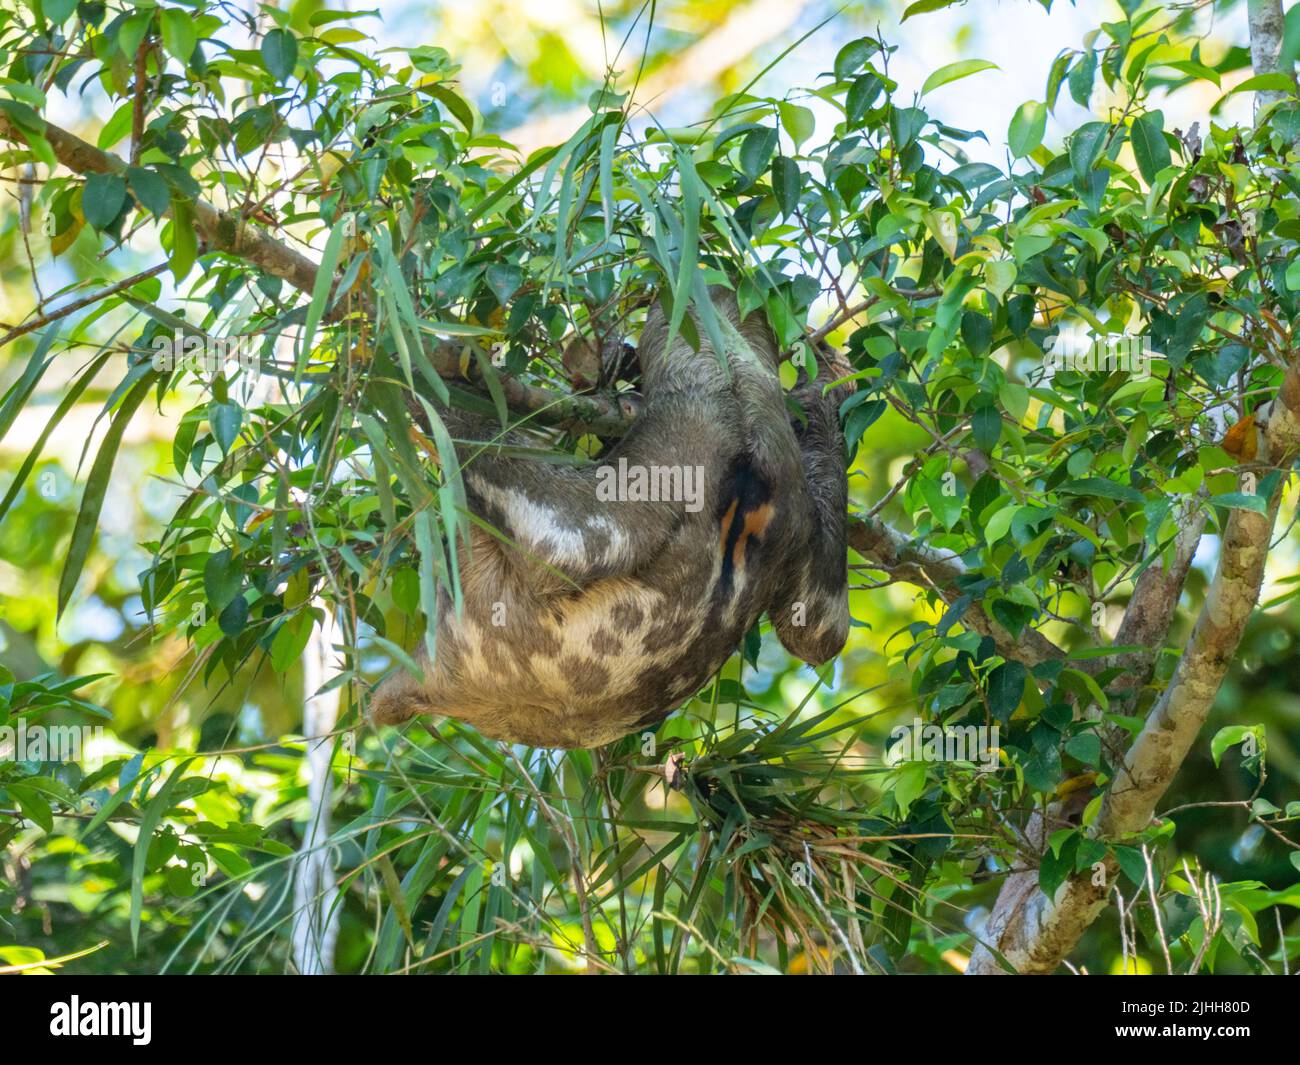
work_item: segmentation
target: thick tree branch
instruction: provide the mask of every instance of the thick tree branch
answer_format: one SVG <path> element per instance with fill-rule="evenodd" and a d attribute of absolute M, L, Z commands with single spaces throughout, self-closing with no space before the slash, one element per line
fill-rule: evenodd
<path fill-rule="evenodd" d="M 1278 486 L 1264 515 L 1242 510 L 1232 511 L 1208 597 L 1171 681 L 1152 710 L 1106 793 L 1093 836 L 1115 840 L 1145 828 L 1199 733 L 1238 647 L 1259 594 L 1281 492 Z M 1050 900 L 1039 890 L 1037 869 L 1011 875 L 1004 885 L 986 925 L 983 943 L 993 946 L 1020 973 L 1054 972 L 1104 906 L 1107 891 L 1087 876 L 1067 880 Z M 1106 667 L 1117 665 L 1125 671 L 1114 687 L 1121 697 L 1132 698 L 1149 681 L 1158 648 L 1164 645 L 1207 516 L 1203 510 L 1183 514 L 1169 567 L 1150 567 L 1139 579 L 1116 639 L 1120 646 L 1142 645 L 1145 651 L 1103 660 Z M 1287 469 L 1300 443 L 1300 373 L 1293 360 L 1265 428 L 1265 446 L 1278 469 Z M 1285 25 L 1281 0 L 1248 0 L 1248 22 L 1253 73 L 1278 72 Z M 1057 803 L 1045 817 L 1036 813 L 1025 829 L 1031 846 L 1045 847 L 1050 819 L 1064 814 Z M 967 974 L 1000 974 L 1006 971 L 983 944 L 972 953 Z M 1283 99 L 1285 94 L 1260 92 L 1255 99 L 1257 112 Z M 1106 885 L 1118 874 L 1113 859 L 1106 860 Z M 1117 736 L 1112 729 L 1106 736 L 1106 747 L 1113 751 Z"/>
<path fill-rule="evenodd" d="M 958 581 L 968 573 L 968 568 L 959 557 L 937 550 L 910 538 L 875 517 L 851 518 L 848 525 L 848 545 L 872 563 L 898 579 L 935 590 L 950 604 L 959 599 L 962 593 Z M 1051 659 L 1063 657 L 1063 651 L 1036 630 L 1028 629 L 1018 639 L 987 616 L 979 603 L 975 601 L 963 614 L 962 623 L 973 630 L 992 637 L 999 654 L 1032 666 Z"/>
<path fill-rule="evenodd" d="M 301 292 L 310 295 L 319 269 L 313 261 L 233 213 L 219 209 L 197 197 L 193 204 L 195 230 L 211 250 L 225 252 L 258 267 L 268 274 L 282 279 Z M 115 154 L 100 149 L 69 132 L 47 122 L 43 122 L 43 133 L 59 163 L 78 174 L 123 173 L 128 164 Z M 10 119 L 0 113 L 0 137 L 19 143 L 26 143 L 26 137 Z"/>
<path fill-rule="evenodd" d="M 313 293 L 319 268 L 317 263 L 234 213 L 221 210 L 197 197 L 192 204 L 196 229 L 210 250 L 224 252 L 283 280 L 305 295 Z M 608 394 L 570 396 L 502 375 L 501 386 L 509 407 L 520 413 L 532 415 L 542 424 L 559 425 L 579 424 L 590 432 L 614 436 L 626 431 L 638 412 L 634 401 Z M 42 131 L 60 163 L 77 174 L 124 173 L 127 162 L 46 121 Z M 162 271 L 161 266 L 48 315 L 20 325 L 0 339 L 1 346 L 61 316 L 133 284 L 145 276 Z M 436 346 L 430 359 L 441 376 L 463 379 L 459 345 L 444 343 Z M 24 133 L 0 112 L 0 138 L 26 144 Z"/>
<path fill-rule="evenodd" d="M 1239 646 L 1260 592 L 1282 489 L 1277 486 L 1264 513 L 1234 508 L 1225 530 L 1218 564 L 1205 602 L 1170 683 L 1155 704 L 1107 790 L 1098 820 L 1089 833 L 1103 840 L 1119 840 L 1144 830 L 1198 735 Z M 1067 880 L 1050 899 L 1038 889 L 1036 873 L 1026 873 L 1009 880 L 982 937 L 1020 973 L 1048 973 L 1055 970 L 1105 904 L 1107 888 L 1096 884 L 1090 873 Z M 1264 458 L 1276 468 L 1287 469 L 1300 446 L 1300 369 L 1294 363 L 1288 370 L 1265 427 Z M 973 953 L 967 973 L 992 974 L 1004 971 L 983 945 Z M 1106 882 L 1111 882 L 1115 873 L 1113 861 L 1107 863 Z M 1042 846 L 1042 825 L 1036 843 Z"/>

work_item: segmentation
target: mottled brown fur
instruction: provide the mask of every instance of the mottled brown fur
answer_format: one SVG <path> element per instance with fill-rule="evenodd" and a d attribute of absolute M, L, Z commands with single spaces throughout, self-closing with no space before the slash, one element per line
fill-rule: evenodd
<path fill-rule="evenodd" d="M 544 747 L 592 747 L 655 723 L 701 688 L 765 611 L 787 649 L 818 665 L 840 651 L 847 634 L 844 455 L 835 406 L 840 396 L 822 397 L 821 381 L 800 386 L 796 396 L 808 419 L 791 422 L 776 374 L 777 346 L 758 314 L 739 324 L 733 297 L 721 289 L 710 293 L 727 329 L 726 371 L 706 340 L 696 352 L 680 336 L 668 347 L 663 315 L 652 310 L 640 343 L 645 401 L 634 428 L 603 462 L 699 469 L 703 476 L 703 506 L 693 510 L 680 500 L 649 502 L 598 498 L 595 471 L 478 454 L 466 462 L 464 474 L 471 507 L 516 547 L 474 525 L 461 571 L 464 605 L 459 615 L 445 595 L 438 607 L 436 663 L 423 662 L 424 682 L 401 671 L 376 693 L 372 713 L 377 722 L 398 722 L 420 713 L 443 714 L 468 722 L 489 737 Z"/>

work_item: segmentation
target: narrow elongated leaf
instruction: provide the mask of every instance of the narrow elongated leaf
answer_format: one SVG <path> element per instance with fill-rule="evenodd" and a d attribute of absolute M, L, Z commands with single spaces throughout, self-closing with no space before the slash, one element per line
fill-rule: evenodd
<path fill-rule="evenodd" d="M 336 222 L 327 240 L 317 272 L 298 350 L 296 354 L 295 381 L 300 381 L 310 352 L 314 344 L 316 331 L 323 316 L 332 287 L 345 233 L 353 223 L 352 214 L 347 214 Z"/>
<path fill-rule="evenodd" d="M 50 416 L 29 453 L 14 477 L 0 505 L 0 520 L 4 517 L 43 451 L 45 444 L 71 408 L 76 405 L 85 390 L 111 356 L 112 352 L 103 352 L 93 360 L 89 367 L 74 382 Z"/>
<path fill-rule="evenodd" d="M 677 153 L 680 172 L 680 200 L 682 219 L 682 231 L 678 271 L 673 287 L 673 306 L 665 346 L 670 347 L 677 334 L 688 306 L 697 265 L 700 209 L 699 179 L 688 153 L 678 148 Z"/>
<path fill-rule="evenodd" d="M 38 342 L 23 373 L 5 394 L 3 402 L 0 406 L 0 441 L 5 436 L 53 359 L 48 353 L 58 335 L 55 329 L 47 329 L 38 336 Z"/>
<path fill-rule="evenodd" d="M 57 615 L 61 616 L 71 596 L 83 568 L 96 527 L 117 453 L 127 426 L 159 375 L 151 371 L 139 379 L 123 400 L 115 413 L 89 473 L 86 487 L 74 526 L 58 588 Z"/>
<path fill-rule="evenodd" d="M 148 851 L 154 831 L 171 804 L 171 798 L 182 778 L 185 770 L 194 759 L 190 757 L 180 762 L 148 804 L 141 819 L 133 855 L 130 914 L 130 926 L 133 948 L 137 950 L 143 900 L 143 882 Z"/>

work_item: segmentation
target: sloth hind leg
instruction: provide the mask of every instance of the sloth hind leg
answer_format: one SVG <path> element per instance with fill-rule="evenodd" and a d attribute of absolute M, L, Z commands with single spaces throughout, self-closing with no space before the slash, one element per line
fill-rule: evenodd
<path fill-rule="evenodd" d="M 376 724 L 396 725 L 423 714 L 432 714 L 438 712 L 432 700 L 427 681 L 422 682 L 409 674 L 405 669 L 400 669 L 381 684 L 373 696 L 370 704 L 369 715 Z"/>

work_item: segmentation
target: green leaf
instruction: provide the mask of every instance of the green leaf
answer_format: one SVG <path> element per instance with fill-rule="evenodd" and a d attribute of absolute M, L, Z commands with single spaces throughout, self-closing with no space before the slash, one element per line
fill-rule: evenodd
<path fill-rule="evenodd" d="M 182 200 L 173 200 L 170 231 L 171 241 L 170 270 L 175 280 L 179 282 L 185 278 L 193 267 L 197 254 L 197 234 L 194 227 L 192 207 Z"/>
<path fill-rule="evenodd" d="M 298 41 L 291 31 L 277 28 L 268 32 L 262 40 L 260 51 L 263 63 L 270 74 L 278 81 L 283 82 L 291 76 L 297 63 L 298 51 Z"/>
<path fill-rule="evenodd" d="M 990 260 L 985 265 L 985 278 L 989 291 L 1001 301 L 1015 282 L 1018 272 L 1016 263 L 1009 259 Z"/>
<path fill-rule="evenodd" d="M 964 500 L 959 494 L 944 494 L 943 483 L 935 478 L 925 477 L 920 479 L 919 486 L 922 494 L 931 511 L 946 530 L 951 530 L 961 516 Z"/>
<path fill-rule="evenodd" d="M 679 330 L 689 304 L 697 272 L 700 214 L 700 181 L 688 153 L 678 147 L 676 153 L 678 162 L 682 232 L 679 263 L 672 294 L 672 308 L 664 350 L 669 349 Z"/>
<path fill-rule="evenodd" d="M 901 767 L 893 791 L 894 797 L 902 817 L 906 817 L 912 805 L 923 793 L 926 787 L 927 767 L 923 761 L 912 761 Z"/>
<path fill-rule="evenodd" d="M 1066 657 L 1071 660 L 1087 660 L 1104 657 L 1110 657 L 1138 653 L 1148 649 L 1143 645 L 1124 645 L 1120 646 L 1107 646 L 1084 648 L 1072 651 Z"/>
<path fill-rule="evenodd" d="M 468 133 L 473 134 L 475 129 L 475 119 L 473 110 L 465 99 L 443 84 L 433 83 L 422 86 L 422 91 L 427 92 L 445 105 L 456 119 Z M 605 114 L 594 116 L 592 121 L 605 120 Z"/>
<path fill-rule="evenodd" d="M 161 34 L 166 51 L 183 64 L 188 63 L 197 42 L 197 30 L 192 14 L 176 8 L 167 8 L 160 12 Z"/>
<path fill-rule="evenodd" d="M 130 132 L 133 120 L 134 106 L 133 100 L 123 103 L 101 129 L 96 139 L 97 146 L 104 149 L 110 149 Z"/>
<path fill-rule="evenodd" d="M 1050 848 L 1042 855 L 1039 871 L 1039 888 L 1049 899 L 1053 898 L 1057 890 L 1073 871 L 1079 838 L 1077 831 L 1071 833 L 1059 848 Z"/>
<path fill-rule="evenodd" d="M 1295 91 L 1295 85 L 1290 75 L 1278 72 L 1271 72 L 1257 75 L 1247 79 L 1235 86 L 1226 93 L 1223 98 L 1242 92 L 1274 92 L 1293 95 Z"/>
<path fill-rule="evenodd" d="M 786 101 L 782 101 L 778 106 L 778 110 L 782 126 L 795 144 L 796 149 L 806 141 L 814 133 L 816 123 L 814 113 L 809 108 Z"/>
<path fill-rule="evenodd" d="M 248 600 L 242 595 L 236 595 L 220 613 L 218 620 L 220 630 L 226 635 L 233 638 L 239 635 L 246 627 L 250 611 Z"/>
<path fill-rule="evenodd" d="M 1072 737 L 1065 745 L 1066 753 L 1083 763 L 1093 767 L 1100 767 L 1101 761 L 1101 746 L 1099 738 L 1094 732 L 1083 732 Z"/>
<path fill-rule="evenodd" d="M 1009 660 L 996 667 L 989 675 L 987 686 L 987 696 L 990 712 L 1001 723 L 1005 724 L 1019 706 L 1024 694 L 1025 683 L 1028 676 L 1027 668 L 1019 661 Z"/>
<path fill-rule="evenodd" d="M 85 840 L 100 826 L 105 823 L 116 809 L 124 804 L 134 792 L 136 784 L 139 780 L 139 770 L 144 754 L 138 754 L 129 761 L 119 774 L 118 787 L 103 803 L 83 829 L 80 838 Z"/>
<path fill-rule="evenodd" d="M 1075 130 L 1069 139 L 1068 153 L 1075 176 L 1081 179 L 1085 178 L 1100 156 L 1109 128 L 1108 123 L 1098 122 L 1089 122 Z"/>
<path fill-rule="evenodd" d="M 39 10 L 49 22 L 55 25 L 60 25 L 66 21 L 77 8 L 77 0 L 42 0 L 39 6 Z"/>
<path fill-rule="evenodd" d="M 241 563 L 235 559 L 230 549 L 223 549 L 211 554 L 204 565 L 204 592 L 209 602 L 216 611 L 221 611 L 236 597 L 242 587 L 243 571 Z"/>
<path fill-rule="evenodd" d="M 1258 753 L 1263 753 L 1266 749 L 1263 725 L 1234 725 L 1221 728 L 1211 740 L 1211 753 L 1215 766 L 1219 767 L 1222 756 L 1229 748 L 1244 742 L 1249 738 L 1253 738 Z"/>
<path fill-rule="evenodd" d="M 857 78 L 851 86 L 846 96 L 845 105 L 846 119 L 849 127 L 855 129 L 862 125 L 865 116 L 884 89 L 884 82 L 875 72 L 867 72 Z"/>
<path fill-rule="evenodd" d="M 20 468 L 13 477 L 4 498 L 0 500 L 0 520 L 6 514 L 38 460 L 46 443 L 68 412 L 75 406 L 86 389 L 114 353 L 106 351 L 98 355 L 65 393 L 56 408 L 48 417 L 45 424 Z M 4 414 L 0 411 L 0 438 L 4 435 Z M 52 329 L 44 335 L 52 339 L 56 332 Z M 32 365 L 37 365 L 40 360 L 33 360 Z"/>
<path fill-rule="evenodd" d="M 130 926 L 133 948 L 137 950 L 143 900 L 143 883 L 149 847 L 155 830 L 161 819 L 172 804 L 171 797 L 193 757 L 189 757 L 179 763 L 145 809 L 140 825 L 134 848 L 132 872 L 130 918 Z"/>
<path fill-rule="evenodd" d="M 1154 184 L 1156 175 L 1163 169 L 1171 165 L 1171 152 L 1163 131 L 1163 113 L 1157 110 L 1147 112 L 1133 121 L 1130 131 L 1130 140 L 1140 173 L 1149 186 Z"/>
<path fill-rule="evenodd" d="M 310 638 L 314 622 L 311 610 L 303 610 L 283 623 L 273 639 L 270 652 L 273 669 L 278 673 L 285 673 L 298 661 Z"/>
<path fill-rule="evenodd" d="M 109 426 L 90 471 L 60 578 L 57 597 L 57 616 L 61 617 L 81 574 L 98 521 L 118 449 L 127 426 L 157 378 L 156 373 L 148 372 L 138 380 L 122 401 Z"/>
<path fill-rule="evenodd" d="M 486 268 L 485 275 L 486 282 L 502 307 L 506 305 L 510 298 L 521 286 L 523 279 L 522 271 L 518 266 L 512 263 L 493 263 Z"/>
<path fill-rule="evenodd" d="M 1259 495 L 1240 493 L 1235 492 L 1215 495 L 1210 498 L 1210 503 L 1215 506 L 1245 510 L 1261 514 L 1268 514 L 1268 500 Z"/>
<path fill-rule="evenodd" d="M 1112 499 L 1125 502 L 1140 503 L 1144 501 L 1142 493 L 1129 486 L 1123 485 L 1105 478 L 1089 477 L 1066 482 L 1058 489 L 1061 494 Z"/>
<path fill-rule="evenodd" d="M 939 87 L 989 69 L 999 69 L 995 63 L 980 59 L 967 59 L 948 64 L 932 72 L 922 86 L 921 97 Z"/>
<path fill-rule="evenodd" d="M 132 194 L 138 202 L 156 217 L 163 217 L 170 205 L 170 190 L 165 180 L 155 171 L 139 167 L 129 167 L 126 173 L 128 185 Z"/>
<path fill-rule="evenodd" d="M 244 411 L 237 403 L 214 403 L 209 404 L 209 421 L 214 437 L 224 453 L 229 453 L 237 437 L 243 422 Z"/>
<path fill-rule="evenodd" d="M 786 156 L 778 156 L 772 163 L 772 186 L 782 217 L 787 218 L 795 214 L 801 187 L 801 174 L 797 162 Z"/>
<path fill-rule="evenodd" d="M 1146 883 L 1146 863 L 1141 849 L 1135 846 L 1117 845 L 1112 848 L 1117 862 L 1125 876 L 1135 885 L 1140 887 Z"/>
<path fill-rule="evenodd" d="M 408 616 L 414 617 L 419 607 L 419 590 L 418 577 L 415 571 L 408 567 L 403 567 L 394 571 L 391 578 L 391 589 L 394 605 L 399 611 Z"/>
<path fill-rule="evenodd" d="M 31 106 L 15 99 L 0 97 L 0 110 L 7 114 L 11 122 L 39 160 L 54 170 L 58 165 L 57 159 L 49 142 L 44 135 L 46 128 L 46 123 Z"/>
<path fill-rule="evenodd" d="M 53 328 L 47 328 L 37 335 L 37 344 L 28 361 L 27 367 L 5 394 L 4 400 L 0 407 L 0 439 L 4 438 L 54 359 L 49 353 L 58 336 L 58 331 Z"/>
<path fill-rule="evenodd" d="M 1071 98 L 1082 107 L 1088 107 L 1093 89 L 1097 67 L 1097 52 L 1090 50 L 1082 56 L 1070 71 L 1068 81 Z"/>
<path fill-rule="evenodd" d="M 983 531 L 986 543 L 990 545 L 994 544 L 1006 534 L 1018 508 L 1013 504 L 1008 504 L 995 511 L 984 524 Z"/>
<path fill-rule="evenodd" d="M 976 447 L 988 454 L 999 441 L 1003 429 L 1001 414 L 995 405 L 989 404 L 975 410 L 971 416 L 972 434 Z"/>
<path fill-rule="evenodd" d="M 139 10 L 118 24 L 116 43 L 123 55 L 132 60 L 136 57 L 138 50 L 150 28 L 153 14 L 152 10 Z"/>
<path fill-rule="evenodd" d="M 1028 157 L 1042 142 L 1046 127 L 1047 109 L 1043 103 L 1036 101 L 1025 101 L 1017 110 L 1013 116 L 1008 129 L 1008 146 L 1014 158 Z"/>
<path fill-rule="evenodd" d="M 916 0 L 905 9 L 900 22 L 904 22 L 911 17 L 940 10 L 959 2 L 959 0 Z"/>
<path fill-rule="evenodd" d="M 837 80 L 847 80 L 848 76 L 862 69 L 879 48 L 879 44 L 873 39 L 863 37 L 850 42 L 840 49 L 834 61 L 834 72 Z"/>
<path fill-rule="evenodd" d="M 918 138 L 930 118 L 925 111 L 916 107 L 900 108 L 894 107 L 890 115 L 890 129 L 896 145 L 900 150 L 910 145 Z"/>
<path fill-rule="evenodd" d="M 16 801 L 23 815 L 37 825 L 47 834 L 52 833 L 54 828 L 53 812 L 49 803 L 37 789 L 24 784 L 10 783 L 5 786 L 8 792 Z"/>
<path fill-rule="evenodd" d="M 295 360 L 295 381 L 300 380 L 315 341 L 315 335 L 326 308 L 326 304 L 334 282 L 334 275 L 341 251 L 344 236 L 355 223 L 352 214 L 345 214 L 337 220 L 328 237 L 317 272 Z"/>
<path fill-rule="evenodd" d="M 739 155 L 742 171 L 750 181 L 755 180 L 767 167 L 777 144 L 777 132 L 773 129 L 763 128 L 750 131 L 742 140 Z"/>
<path fill-rule="evenodd" d="M 82 213 L 87 223 L 101 230 L 111 225 L 118 216 L 126 202 L 127 186 L 125 180 L 117 174 L 91 174 L 86 180 L 82 198 Z"/>

